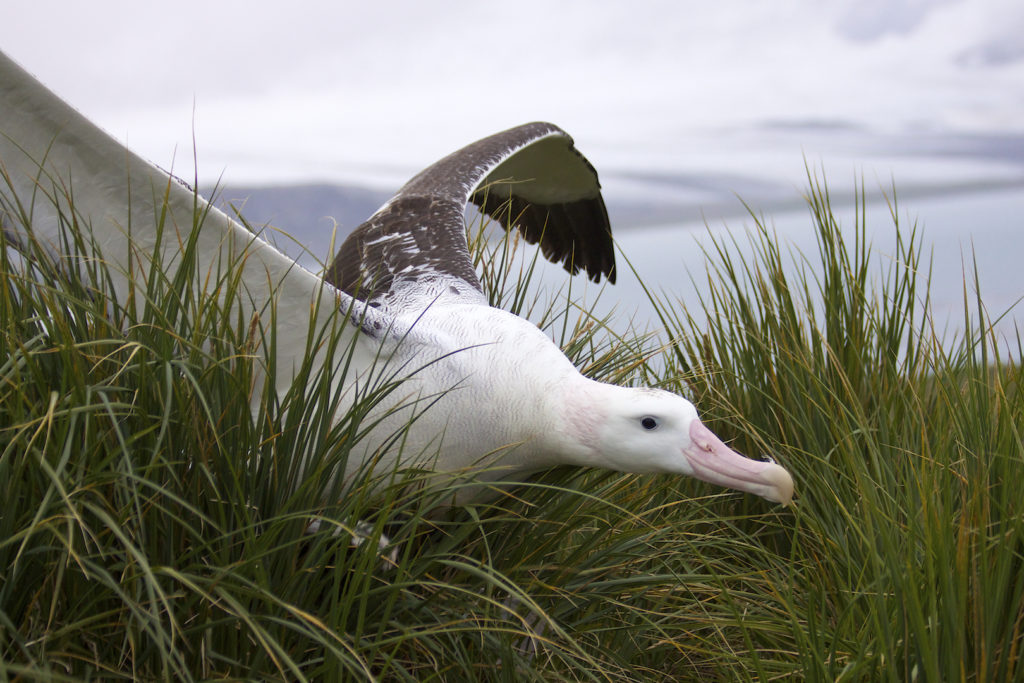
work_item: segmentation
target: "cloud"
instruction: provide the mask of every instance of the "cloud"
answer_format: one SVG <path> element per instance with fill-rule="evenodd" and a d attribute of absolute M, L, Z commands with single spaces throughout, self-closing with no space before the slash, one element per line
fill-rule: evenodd
<path fill-rule="evenodd" d="M 917 28 L 933 10 L 960 0 L 855 0 L 844 4 L 836 23 L 836 28 L 840 35 L 855 41 L 871 42 L 890 34 L 905 35 Z"/>
<path fill-rule="evenodd" d="M 204 173 L 227 172 L 250 181 L 263 177 L 347 179 L 380 175 L 397 179 L 469 140 L 527 120 L 548 119 L 565 126 L 600 163 L 633 168 L 715 163 L 728 145 L 755 150 L 769 139 L 762 122 L 842 121 L 865 130 L 1019 128 L 1022 14 L 1013 0 L 847 0 L 837 5 L 805 0 L 750 0 L 745 3 L 568 1 L 519 0 L 512 12 L 507 5 L 454 0 L 433 3 L 237 2 L 203 3 L 193 0 L 159 4 L 98 0 L 85 4 L 39 0 L 7 8 L 5 50 L 86 114 L 164 166 L 173 153 L 182 167 L 195 137 Z"/>

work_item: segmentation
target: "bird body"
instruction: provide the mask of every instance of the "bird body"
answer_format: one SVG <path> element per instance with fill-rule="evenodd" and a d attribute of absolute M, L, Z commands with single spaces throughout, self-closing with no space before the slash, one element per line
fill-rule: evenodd
<path fill-rule="evenodd" d="M 417 316 L 400 317 L 391 332 L 399 342 L 390 355 L 390 365 L 416 368 L 393 393 L 386 397 L 379 408 L 389 415 L 366 442 L 367 455 L 379 448 L 379 442 L 406 426 L 415 411 L 425 411 L 424 418 L 413 423 L 404 435 L 402 458 L 421 457 L 428 460 L 441 451 L 445 469 L 460 470 L 481 465 L 494 467 L 500 454 L 501 467 L 493 470 L 493 478 L 513 472 L 529 471 L 557 462 L 557 454 L 545 453 L 544 436 L 558 430 L 552 405 L 572 380 L 583 377 L 542 331 L 524 319 L 507 312 L 472 304 L 433 305 Z M 384 456 L 381 465 L 393 466 L 396 452 Z M 522 460 L 528 452 L 530 463 Z"/>
<path fill-rule="evenodd" d="M 346 478 L 370 463 L 386 472 L 408 465 L 454 473 L 473 470 L 482 478 L 514 478 L 556 464 L 591 466 L 633 472 L 689 475 L 787 504 L 792 496 L 792 478 L 780 465 L 750 460 L 732 451 L 702 424 L 692 403 L 668 391 L 607 385 L 583 377 L 550 339 L 528 320 L 489 306 L 469 255 L 464 222 L 464 208 L 471 201 L 509 230 L 516 229 L 569 272 L 615 280 L 613 242 L 596 172 L 564 131 L 549 123 L 527 124 L 484 138 L 444 158 L 419 173 L 345 241 L 321 280 L 155 167 L 137 157 L 82 117 L 5 56 L 0 55 L 0 216 L 5 232 L 16 244 L 29 229 L 59 255 L 69 231 L 85 236 L 85 245 L 110 263 L 114 297 L 121 301 L 143 297 L 155 262 L 172 278 L 185 253 L 195 253 L 199 271 L 217 277 L 228 260 L 241 269 L 243 317 L 269 327 L 275 386 L 283 396 L 301 365 L 341 362 L 324 347 L 326 329 L 346 348 L 342 411 L 380 377 L 401 379 L 367 417 L 376 424 L 349 460 Z M 196 239 L 199 249 L 182 249 Z"/>

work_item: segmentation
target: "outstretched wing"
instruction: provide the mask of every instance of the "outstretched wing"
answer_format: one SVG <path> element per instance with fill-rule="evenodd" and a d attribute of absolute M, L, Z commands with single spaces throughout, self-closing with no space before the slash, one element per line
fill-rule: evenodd
<path fill-rule="evenodd" d="M 241 279 L 251 311 L 243 312 L 276 321 L 276 366 L 279 391 L 287 390 L 293 372 L 306 357 L 310 335 L 340 307 L 347 307 L 353 299 L 323 281 L 213 207 L 168 174 L 139 158 L 78 113 L 0 52 L 0 224 L 11 241 L 26 240 L 28 230 L 60 260 L 62 245 L 68 245 L 68 230 L 78 230 L 87 248 L 102 256 L 109 269 L 115 296 L 123 305 L 132 286 L 144 293 L 148 267 L 155 259 L 171 278 L 182 263 L 182 246 L 195 239 L 199 273 L 214 272 L 228 262 L 241 263 Z M 192 232 L 197 216 L 203 216 L 200 230 Z M 346 334 L 356 334 L 355 328 L 349 325 Z M 79 225 L 70 225 L 72 215 Z M 314 309 L 318 319 L 310 321 Z"/>
<path fill-rule="evenodd" d="M 373 216 L 348 237 L 325 275 L 327 281 L 352 295 L 387 309 L 416 309 L 440 298 L 454 297 L 461 301 L 486 303 L 468 252 L 463 211 L 470 200 L 508 229 L 517 225 L 529 243 L 539 243 L 545 256 L 575 274 L 584 269 L 592 280 L 599 281 L 602 274 L 614 283 L 614 254 L 611 230 L 596 171 L 575 148 L 569 134 L 549 123 L 530 123 L 484 138 L 447 156 L 419 173 Z"/>

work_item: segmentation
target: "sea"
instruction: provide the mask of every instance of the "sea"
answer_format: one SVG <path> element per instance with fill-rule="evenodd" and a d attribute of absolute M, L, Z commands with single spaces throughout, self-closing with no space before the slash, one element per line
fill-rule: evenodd
<path fill-rule="evenodd" d="M 868 139 L 889 152 L 885 157 L 864 156 L 865 141 L 850 148 L 846 173 L 825 173 L 808 172 L 790 140 L 753 155 L 746 138 L 739 154 L 695 159 L 689 169 L 661 167 L 647 159 L 628 172 L 612 169 L 601 176 L 617 249 L 617 284 L 593 284 L 580 275 L 571 281 L 572 300 L 610 318 L 613 329 L 625 332 L 629 327 L 664 335 L 645 290 L 688 309 L 698 326 L 705 325 L 699 301 L 708 292 L 709 273 L 714 277 L 714 244 L 724 245 L 734 259 L 752 257 L 751 235 L 760 222 L 777 242 L 791 275 L 801 268 L 813 273 L 817 248 L 815 224 L 805 198 L 811 183 L 827 184 L 832 209 L 847 243 L 852 243 L 858 221 L 862 219 L 877 283 L 896 262 L 896 224 L 904 240 L 913 232 L 920 243 L 919 312 L 928 313 L 933 328 L 950 350 L 969 332 L 976 337 L 981 329 L 992 331 L 1005 358 L 1021 360 L 1018 332 L 1024 321 L 1024 135 L 933 139 L 929 137 Z M 319 270 L 335 245 L 395 190 L 344 185 L 265 188 L 223 193 L 229 198 L 245 197 L 245 214 L 254 225 L 269 224 L 286 230 L 296 241 L 278 240 L 277 244 L 311 270 Z M 570 281 L 562 268 L 538 259 L 537 291 L 543 296 L 566 296 Z M 890 154 L 898 146 L 916 147 L 903 157 Z M 340 231 L 331 238 L 334 224 Z"/>
<path fill-rule="evenodd" d="M 924 292 L 928 294 L 927 310 L 935 329 L 948 346 L 955 345 L 969 327 L 973 334 L 990 327 L 1000 342 L 1001 353 L 1010 359 L 1020 360 L 1019 332 L 1024 322 L 1024 186 L 974 188 L 912 193 L 908 198 L 881 191 L 867 192 L 865 205 L 858 207 L 852 202 L 833 204 L 833 213 L 850 243 L 858 220 L 862 217 L 877 282 L 895 265 L 897 253 L 896 224 L 905 240 L 913 230 L 920 243 L 919 310 L 925 310 Z M 694 220 L 634 226 L 619 223 L 614 230 L 618 250 L 618 282 L 612 286 L 574 284 L 573 296 L 592 303 L 598 315 L 612 315 L 614 327 L 658 332 L 658 323 L 645 289 L 687 308 L 701 325 L 699 299 L 708 292 L 708 273 L 714 273 L 715 243 L 725 246 L 734 259 L 750 259 L 753 253 L 751 238 L 759 224 L 764 225 L 778 242 L 791 275 L 803 266 L 813 272 L 818 250 L 815 225 L 807 203 L 762 213 L 721 215 Z M 556 290 L 565 279 L 564 271 L 545 265 L 542 273 L 543 287 Z"/>

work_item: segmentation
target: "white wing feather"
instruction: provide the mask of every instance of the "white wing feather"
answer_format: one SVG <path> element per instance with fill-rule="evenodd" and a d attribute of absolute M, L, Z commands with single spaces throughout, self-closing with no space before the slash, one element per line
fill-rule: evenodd
<path fill-rule="evenodd" d="M 23 223 L 10 213 L 18 210 L 29 214 L 34 237 L 59 253 L 62 227 L 58 214 L 69 215 L 69 204 L 86 223 L 86 239 L 93 242 L 109 267 L 118 300 L 123 303 L 132 281 L 143 287 L 149 255 L 161 251 L 156 257 L 171 278 L 181 261 L 181 245 L 190 237 L 196 215 L 204 215 L 196 251 L 200 272 L 213 271 L 229 260 L 241 260 L 241 279 L 252 310 L 242 312 L 269 321 L 271 308 L 275 309 L 277 388 L 284 392 L 307 351 L 310 332 L 330 323 L 335 310 L 347 310 L 352 298 L 328 284 L 206 202 L 187 187 L 133 153 L 73 109 L 0 52 L 0 226 L 16 241 L 25 237 Z M 357 327 L 346 324 L 345 335 L 357 335 Z M 363 360 L 372 365 L 372 353 L 368 349 Z M 309 324 L 312 311 L 317 311 L 318 320 Z M 158 225 L 163 225 L 162 239 L 158 240 Z"/>

